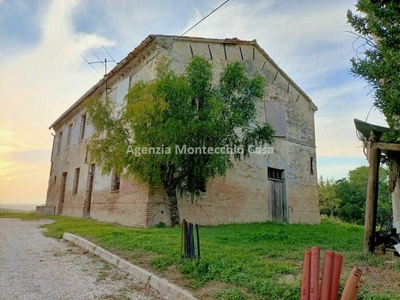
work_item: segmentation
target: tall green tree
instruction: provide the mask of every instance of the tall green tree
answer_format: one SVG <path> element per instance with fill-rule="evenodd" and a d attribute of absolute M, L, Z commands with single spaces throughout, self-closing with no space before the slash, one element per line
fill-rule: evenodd
<path fill-rule="evenodd" d="M 365 208 L 366 191 L 368 180 L 368 167 L 362 166 L 348 172 L 348 177 L 336 181 L 335 186 L 335 194 L 340 200 L 339 202 L 338 215 L 342 220 L 353 223 L 364 224 Z M 388 172 L 386 168 L 381 167 L 379 173 L 379 180 L 378 211 L 377 220 L 379 224 L 384 219 L 386 214 L 390 212 L 390 198 L 387 184 L 388 180 Z"/>
<path fill-rule="evenodd" d="M 317 187 L 319 198 L 319 203 L 320 213 L 332 217 L 337 215 L 340 202 L 340 197 L 339 199 L 336 193 L 336 182 L 332 179 L 326 179 L 325 181 L 321 175 L 319 182 L 317 183 Z"/>
<path fill-rule="evenodd" d="M 93 98 L 88 104 L 88 110 L 91 121 L 96 131 L 91 140 L 89 151 L 91 158 L 102 165 L 103 172 L 108 173 L 113 171 L 130 175 L 134 175 L 148 185 L 151 189 L 162 187 L 168 196 L 168 205 L 170 213 L 171 225 L 179 224 L 180 220 L 177 199 L 177 192 L 195 195 L 200 193 L 209 179 L 218 176 L 224 176 L 229 168 L 233 168 L 235 160 L 240 160 L 250 155 L 249 145 L 260 146 L 271 143 L 274 132 L 268 123 L 249 127 L 256 115 L 256 101 L 263 99 L 265 84 L 263 77 L 257 76 L 251 78 L 247 77 L 244 66 L 238 62 L 229 63 L 221 74 L 217 85 L 213 87 L 213 72 L 211 62 L 196 56 L 190 63 L 183 74 L 179 75 L 171 70 L 170 63 L 165 58 L 158 63 L 156 79 L 148 82 L 138 81 L 129 91 L 125 98 L 126 102 L 121 109 L 116 111 L 115 106 L 110 99 Z M 143 153 L 144 149 L 160 149 L 159 153 Z M 183 151 L 184 147 L 198 150 L 197 154 Z M 219 148 L 227 149 L 228 153 L 220 153 L 213 150 Z M 235 148 L 244 150 L 231 154 L 229 148 L 234 152 Z"/>
<path fill-rule="evenodd" d="M 394 0 L 358 0 L 356 7 L 358 13 L 353 13 L 350 9 L 347 13 L 348 22 L 352 27 L 358 39 L 362 41 L 364 51 L 351 60 L 352 66 L 351 70 L 354 75 L 365 79 L 374 90 L 374 94 L 375 98 L 374 105 L 384 114 L 392 132 L 384 137 L 384 141 L 398 143 L 400 142 L 400 1 Z M 400 200 L 400 195 L 394 194 L 396 184 L 399 184 L 400 172 L 400 157 L 399 153 L 392 152 L 387 154 L 387 160 L 389 168 L 389 189 L 393 199 Z"/>

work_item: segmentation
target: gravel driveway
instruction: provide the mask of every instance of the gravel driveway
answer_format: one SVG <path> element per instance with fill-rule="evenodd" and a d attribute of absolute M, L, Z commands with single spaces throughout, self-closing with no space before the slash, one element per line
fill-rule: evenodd
<path fill-rule="evenodd" d="M 41 225 L 54 222 L 50 220 L 30 221 L 23 221 L 19 219 L 10 219 L 0 218 L 0 298 L 9 300 L 18 299 L 41 300 L 68 299 L 163 299 L 157 292 L 144 286 L 141 282 L 130 275 L 104 262 L 92 255 L 84 254 L 80 248 L 71 245 L 64 241 L 43 236 L 43 229 L 37 228 Z"/>

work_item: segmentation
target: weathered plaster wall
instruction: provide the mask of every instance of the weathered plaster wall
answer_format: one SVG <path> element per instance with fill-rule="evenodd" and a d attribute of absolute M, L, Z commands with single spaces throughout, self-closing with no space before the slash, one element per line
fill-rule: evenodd
<path fill-rule="evenodd" d="M 50 174 L 46 205 L 56 206 L 58 213 L 61 190 L 63 172 L 67 172 L 67 178 L 62 215 L 82 217 L 88 184 L 89 166 L 93 163 L 87 155 L 86 147 L 90 136 L 93 132 L 93 128 L 89 121 L 89 115 L 86 119 L 85 136 L 80 140 L 82 117 L 85 112 L 83 106 L 78 106 L 61 121 L 54 129 L 56 134 L 52 154 L 52 165 Z M 146 227 L 148 223 L 147 206 L 149 191 L 147 187 L 132 178 L 122 178 L 119 191 L 111 191 L 111 175 L 101 175 L 101 167 L 96 165 L 96 169 L 94 178 L 90 217 L 103 221 L 112 222 L 117 222 L 124 225 Z M 108 90 L 107 95 L 110 99 L 114 100 L 119 108 L 123 104 L 124 98 L 130 86 L 140 79 L 149 80 L 154 77 L 155 64 L 148 62 L 149 56 L 153 56 L 157 48 L 153 44 L 143 55 L 134 60 L 117 73 L 107 83 Z M 77 193 L 73 194 L 74 177 L 76 168 L 80 168 L 79 180 Z M 105 86 L 95 94 L 105 97 Z M 67 146 L 68 134 L 71 128 L 70 142 Z M 59 144 L 61 150 L 58 152 Z"/>

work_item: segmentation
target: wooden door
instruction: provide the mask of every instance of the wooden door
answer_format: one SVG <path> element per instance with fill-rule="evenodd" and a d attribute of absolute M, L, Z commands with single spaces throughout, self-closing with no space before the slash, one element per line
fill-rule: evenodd
<path fill-rule="evenodd" d="M 64 203 L 65 198 L 65 194 L 67 178 L 67 172 L 63 172 L 62 175 L 61 185 L 60 194 L 59 202 L 58 207 L 58 214 L 62 215 Z"/>
<path fill-rule="evenodd" d="M 95 172 L 95 164 L 91 164 L 93 165 L 90 165 L 88 175 L 87 188 L 85 197 L 85 201 L 84 205 L 83 214 L 84 217 L 89 217 L 90 215 L 91 203 L 92 199 L 93 187 Z"/>
<path fill-rule="evenodd" d="M 288 222 L 287 205 L 285 184 L 284 175 L 284 170 L 268 168 L 268 193 L 270 216 L 270 220 L 278 222 Z"/>

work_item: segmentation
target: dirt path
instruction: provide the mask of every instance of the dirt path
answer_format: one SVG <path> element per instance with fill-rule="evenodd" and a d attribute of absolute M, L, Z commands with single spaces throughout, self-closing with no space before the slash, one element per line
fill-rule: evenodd
<path fill-rule="evenodd" d="M 64 299 L 163 299 L 154 291 L 145 287 L 141 282 L 130 275 L 100 260 L 96 256 L 85 255 L 82 250 L 63 241 L 45 237 L 42 233 L 44 229 L 37 228 L 41 225 L 54 222 L 50 220 L 30 221 L 23 221 L 19 219 L 0 219 L 0 299 L 27 299 L 31 300 Z"/>

